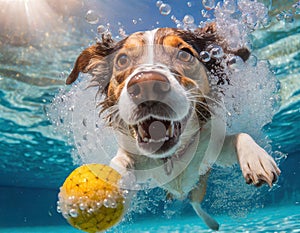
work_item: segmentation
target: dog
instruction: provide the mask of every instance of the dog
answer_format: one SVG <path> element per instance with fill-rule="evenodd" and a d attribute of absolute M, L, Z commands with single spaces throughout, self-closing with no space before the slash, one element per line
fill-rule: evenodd
<path fill-rule="evenodd" d="M 219 224 L 201 208 L 200 204 L 204 197 L 206 190 L 206 184 L 210 170 L 213 164 L 224 166 L 230 166 L 235 163 L 239 163 L 243 175 L 247 183 L 260 186 L 266 182 L 270 187 L 275 182 L 280 174 L 280 170 L 271 156 L 253 140 L 251 136 L 245 133 L 240 133 L 236 135 L 226 135 L 221 132 L 224 128 L 214 121 L 214 103 L 218 103 L 216 89 L 212 87 L 212 79 L 216 80 L 214 85 L 222 85 L 226 82 L 230 82 L 230 73 L 226 72 L 223 59 L 230 56 L 236 56 L 245 61 L 249 58 L 250 52 L 247 48 L 233 50 L 228 47 L 224 38 L 218 34 L 215 23 L 211 23 L 192 31 L 169 28 L 161 28 L 149 31 L 133 33 L 123 40 L 116 42 L 108 35 L 102 35 L 102 41 L 84 50 L 77 59 L 72 71 L 66 80 L 66 84 L 71 84 L 77 79 L 80 72 L 92 74 L 91 86 L 98 86 L 99 91 L 104 97 L 100 114 L 104 116 L 108 126 L 113 128 L 118 135 L 119 148 L 117 154 L 111 161 L 110 165 L 125 176 L 130 170 L 137 182 L 145 182 L 150 179 L 155 181 L 156 186 L 160 186 L 167 191 L 168 195 L 179 199 L 188 198 L 195 211 L 212 230 L 219 230 Z M 217 57 L 204 52 L 216 47 L 220 52 Z M 209 153 L 206 148 L 212 148 Z"/>

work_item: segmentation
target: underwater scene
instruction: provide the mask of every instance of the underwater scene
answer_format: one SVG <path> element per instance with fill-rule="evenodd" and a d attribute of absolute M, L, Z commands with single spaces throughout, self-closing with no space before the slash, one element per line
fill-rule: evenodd
<path fill-rule="evenodd" d="M 208 232 L 300 232 L 300 0 L 256 0 L 134 0 L 0 0 L 0 225 L 0 233 L 121 232 L 153 233 L 158 232 L 175 233 Z"/>

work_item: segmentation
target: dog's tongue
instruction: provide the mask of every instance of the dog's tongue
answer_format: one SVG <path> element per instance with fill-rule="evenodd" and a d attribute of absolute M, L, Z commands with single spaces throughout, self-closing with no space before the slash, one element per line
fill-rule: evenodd
<path fill-rule="evenodd" d="M 145 121 L 140 125 L 142 128 L 144 136 L 146 134 L 150 139 L 158 141 L 158 140 L 165 139 L 168 127 L 169 127 L 170 123 L 171 122 L 166 121 L 162 121 L 153 119 L 150 119 Z"/>
<path fill-rule="evenodd" d="M 148 130 L 150 135 L 151 139 L 156 140 L 164 139 L 166 136 L 166 132 L 167 130 L 164 124 L 160 121 L 153 121 L 149 126 Z"/>

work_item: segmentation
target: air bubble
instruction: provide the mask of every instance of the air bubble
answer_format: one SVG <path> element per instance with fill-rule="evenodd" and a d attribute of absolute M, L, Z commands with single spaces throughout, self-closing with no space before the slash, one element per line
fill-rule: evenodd
<path fill-rule="evenodd" d="M 116 202 L 113 198 L 109 197 L 105 199 L 104 198 L 103 205 L 107 208 L 116 208 Z"/>
<path fill-rule="evenodd" d="M 98 15 L 92 10 L 89 10 L 86 14 L 85 18 L 87 22 L 91 24 L 95 24 L 98 23 L 99 19 Z"/>
<path fill-rule="evenodd" d="M 103 25 L 99 25 L 97 28 L 97 30 L 98 34 L 102 34 L 106 31 L 106 27 Z"/>
<path fill-rule="evenodd" d="M 61 207 L 59 206 L 57 206 L 57 212 L 59 213 L 63 212 L 61 210 Z"/>
<path fill-rule="evenodd" d="M 283 20 L 285 15 L 284 14 L 282 11 L 281 13 L 280 13 L 276 15 L 276 19 L 279 21 L 282 21 Z"/>
<path fill-rule="evenodd" d="M 210 16 L 207 10 L 206 12 L 203 8 L 201 11 L 202 16 L 205 18 L 209 18 Z"/>
<path fill-rule="evenodd" d="M 214 46 L 210 51 L 211 58 L 212 57 L 218 59 L 218 58 L 222 58 L 224 54 L 222 47 L 218 46 L 219 45 L 214 45 Z"/>
<path fill-rule="evenodd" d="M 192 7 L 192 2 L 188 1 L 190 2 L 187 2 L 187 6 L 190 7 Z"/>
<path fill-rule="evenodd" d="M 181 23 L 180 21 L 176 23 L 177 30 L 178 29 L 183 29 L 184 26 L 182 22 Z"/>
<path fill-rule="evenodd" d="M 122 27 L 120 28 L 119 29 L 119 35 L 124 38 L 127 36 L 126 33 L 126 32 Z"/>
<path fill-rule="evenodd" d="M 157 1 L 156 4 L 157 7 L 160 7 L 163 3 L 163 1 Z"/>
<path fill-rule="evenodd" d="M 201 51 L 199 55 L 201 60 L 204 62 L 209 62 L 211 58 L 210 55 L 211 54 L 206 51 Z"/>
<path fill-rule="evenodd" d="M 229 68 L 230 68 L 234 70 L 238 71 L 244 67 L 244 61 L 238 56 L 231 56 L 233 57 L 229 58 L 228 63 L 227 63 Z"/>
<path fill-rule="evenodd" d="M 75 199 L 75 196 L 69 196 L 68 199 L 68 201 L 72 203 Z"/>
<path fill-rule="evenodd" d="M 162 15 L 166 15 L 165 16 L 170 14 L 171 10 L 171 6 L 168 4 L 163 3 L 163 4 L 160 5 L 159 10 Z"/>
<path fill-rule="evenodd" d="M 183 23 L 186 24 L 193 24 L 194 22 L 194 17 L 191 15 L 185 15 L 183 19 Z"/>
<path fill-rule="evenodd" d="M 211 10 L 215 8 L 215 0 L 202 0 L 202 3 L 205 9 L 207 10 Z"/>
<path fill-rule="evenodd" d="M 78 211 L 77 213 L 76 209 L 70 209 L 69 211 L 69 215 L 74 218 L 78 217 Z"/>
<path fill-rule="evenodd" d="M 299 1 L 293 5 L 293 7 L 295 10 L 295 14 L 298 15 L 300 14 L 300 1 Z"/>
<path fill-rule="evenodd" d="M 294 16 L 292 12 L 291 11 L 287 11 L 289 12 L 286 12 L 284 16 L 285 22 L 289 23 L 293 23 L 294 21 Z"/>
<path fill-rule="evenodd" d="M 96 204 L 97 208 L 99 208 L 103 205 L 102 204 L 101 202 L 97 202 Z"/>
<path fill-rule="evenodd" d="M 173 15 L 170 17 L 173 22 L 176 22 L 177 18 L 176 19 L 175 15 Z"/>
<path fill-rule="evenodd" d="M 130 191 L 129 193 L 129 190 L 126 190 L 126 189 L 122 191 L 122 196 L 126 199 L 129 195 Z"/>
<path fill-rule="evenodd" d="M 65 72 L 61 72 L 59 75 L 59 78 L 62 79 L 66 79 L 67 74 Z"/>
<path fill-rule="evenodd" d="M 81 210 L 85 210 L 87 207 L 86 203 L 80 203 L 79 206 L 80 211 Z"/>
<path fill-rule="evenodd" d="M 254 55 L 250 55 L 250 56 L 247 61 L 247 65 L 248 64 L 254 67 L 257 65 L 257 61 L 258 61 L 257 57 Z"/>
<path fill-rule="evenodd" d="M 237 8 L 235 1 L 229 0 L 224 0 L 223 5 L 223 10 L 228 13 L 232 14 L 236 12 L 236 8 Z"/>
<path fill-rule="evenodd" d="M 92 214 L 94 211 L 94 209 L 93 208 L 89 208 L 87 211 L 88 214 Z"/>
<path fill-rule="evenodd" d="M 137 24 L 137 20 L 133 19 L 132 22 L 133 24 Z"/>

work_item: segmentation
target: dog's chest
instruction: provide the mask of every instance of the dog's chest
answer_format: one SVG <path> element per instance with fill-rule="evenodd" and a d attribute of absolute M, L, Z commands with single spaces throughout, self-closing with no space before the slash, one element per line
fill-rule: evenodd
<path fill-rule="evenodd" d="M 142 183 L 147 182 L 163 188 L 170 193 L 177 199 L 182 199 L 186 197 L 199 181 L 199 170 L 201 162 L 203 158 L 203 154 L 201 150 L 199 152 L 198 143 L 198 137 L 189 146 L 185 151 L 186 152 L 179 157 L 174 156 L 170 159 L 165 160 L 159 159 L 160 160 L 149 159 L 141 160 L 136 162 L 136 167 L 139 171 L 143 170 L 145 172 L 139 174 L 137 177 L 138 181 Z"/>
<path fill-rule="evenodd" d="M 164 160 L 160 159 L 153 159 L 147 158 L 136 161 L 136 168 L 145 172 L 139 174 L 137 178 L 139 182 L 146 182 L 151 180 L 151 183 L 163 188 L 170 193 L 177 199 L 182 199 L 186 197 L 189 193 L 196 185 L 199 181 L 199 177 L 207 172 L 210 168 L 212 164 L 206 161 L 205 154 L 209 140 L 210 133 L 205 130 L 205 131 L 198 135 L 194 139 L 180 156 L 172 156 L 171 159 Z"/>

